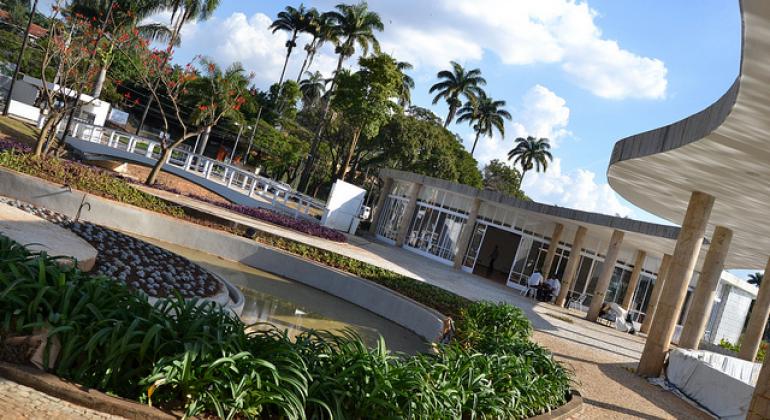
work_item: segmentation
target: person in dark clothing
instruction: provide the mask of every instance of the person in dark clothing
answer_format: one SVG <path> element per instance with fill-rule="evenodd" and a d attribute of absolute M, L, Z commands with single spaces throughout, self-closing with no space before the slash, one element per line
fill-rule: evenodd
<path fill-rule="evenodd" d="M 499 253 L 499 249 L 497 245 L 496 244 L 493 250 L 490 255 L 490 260 L 489 264 L 487 268 L 487 277 L 491 276 L 494 270 L 494 264 L 497 258 Z"/>

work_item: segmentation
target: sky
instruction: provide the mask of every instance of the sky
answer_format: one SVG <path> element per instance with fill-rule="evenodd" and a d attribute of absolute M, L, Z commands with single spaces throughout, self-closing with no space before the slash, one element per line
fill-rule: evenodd
<path fill-rule="evenodd" d="M 539 202 L 655 222 L 669 223 L 626 202 L 609 187 L 605 174 L 613 144 L 624 137 L 674 122 L 710 105 L 726 91 L 737 76 L 740 59 L 740 18 L 738 1 L 701 0 L 696 8 L 689 2 L 613 0 L 574 1 L 570 0 L 434 0 L 430 1 L 372 0 L 368 5 L 381 16 L 386 29 L 377 35 L 383 51 L 415 65 L 411 73 L 416 82 L 412 103 L 431 109 L 443 118 L 448 110 L 443 102 L 433 105 L 429 89 L 438 71 L 447 68 L 451 59 L 468 68 L 480 68 L 487 81 L 486 91 L 495 99 L 505 100 L 513 118 L 505 127 L 505 137 L 482 138 L 474 155 L 482 165 L 492 159 L 505 159 L 516 137 L 531 135 L 550 138 L 555 158 L 545 173 L 528 172 L 522 188 L 530 197 Z M 272 33 L 267 27 L 285 5 L 299 6 L 295 2 L 223 0 L 211 19 L 186 25 L 176 59 L 185 63 L 201 53 L 225 65 L 237 60 L 255 74 L 255 84 L 263 89 L 278 80 L 285 55 L 286 32 Z M 332 46 L 325 46 L 311 68 L 329 76 L 337 61 Z M 305 37 L 300 39 L 290 61 L 286 76 L 295 79 L 304 56 Z M 466 124 L 454 124 L 449 128 L 462 136 L 469 151 L 473 140 L 473 130 Z M 333 8 L 336 1 L 305 1 L 305 6 L 325 11 Z M 356 57 L 344 63 L 355 67 Z M 167 14 L 154 18 L 163 22 Z"/>

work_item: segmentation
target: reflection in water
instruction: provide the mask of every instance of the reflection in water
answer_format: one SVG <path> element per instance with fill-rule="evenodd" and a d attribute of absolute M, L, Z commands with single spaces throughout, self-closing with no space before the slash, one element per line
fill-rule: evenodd
<path fill-rule="evenodd" d="M 240 288 L 245 295 L 245 304 L 241 318 L 246 324 L 269 323 L 283 330 L 287 330 L 290 336 L 295 336 L 301 332 L 313 329 L 318 330 L 341 331 L 345 329 L 352 329 L 370 345 L 374 345 L 381 334 L 391 350 L 412 353 L 427 351 L 428 345 L 418 336 L 398 325 L 362 308 L 343 300 L 302 284 L 258 270 L 246 265 L 230 261 L 198 251 L 144 237 L 138 238 L 178 254 L 221 276 Z"/>

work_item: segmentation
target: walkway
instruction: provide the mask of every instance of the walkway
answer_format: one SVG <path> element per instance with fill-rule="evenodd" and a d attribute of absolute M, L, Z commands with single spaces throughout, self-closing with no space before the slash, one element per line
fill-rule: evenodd
<path fill-rule="evenodd" d="M 460 271 L 405 250 L 356 236 L 349 236 L 349 243 L 339 243 L 311 236 L 256 220 L 191 198 L 152 189 L 144 189 L 159 197 L 271 233 L 357 259 L 443 288 L 470 299 L 508 302 L 524 310 L 535 328 L 534 339 L 551 350 L 558 359 L 564 362 L 574 371 L 577 385 L 587 403 L 583 418 L 650 418 L 709 418 L 705 414 L 674 395 L 659 388 L 632 373 L 641 355 L 645 338 L 621 333 L 611 328 L 584 320 L 584 314 L 523 298 L 519 292 L 504 285 Z"/>
<path fill-rule="evenodd" d="M 114 416 L 78 406 L 0 377 L 0 417 L 8 419 L 74 420 L 85 419 L 119 419 Z"/>

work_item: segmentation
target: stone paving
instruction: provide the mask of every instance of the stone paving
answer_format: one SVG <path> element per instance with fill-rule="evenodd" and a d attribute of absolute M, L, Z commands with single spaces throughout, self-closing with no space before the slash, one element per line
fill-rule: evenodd
<path fill-rule="evenodd" d="M 103 419 L 120 419 L 118 417 L 81 407 L 37 391 L 33 389 L 0 377 L 0 418 L 7 419 L 44 419 L 48 420 Z"/>

